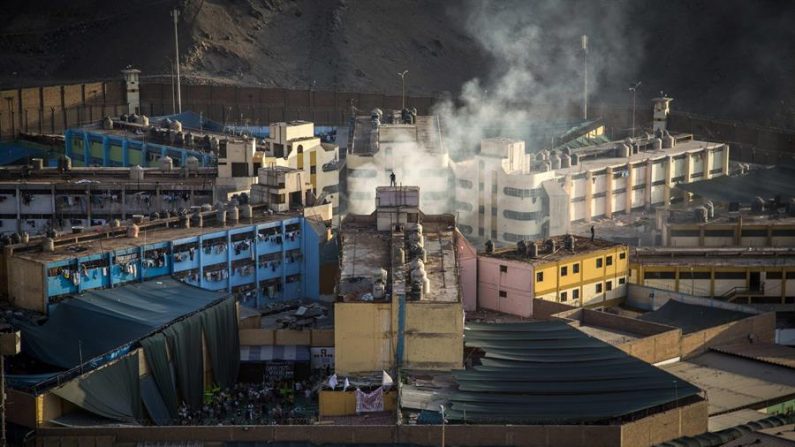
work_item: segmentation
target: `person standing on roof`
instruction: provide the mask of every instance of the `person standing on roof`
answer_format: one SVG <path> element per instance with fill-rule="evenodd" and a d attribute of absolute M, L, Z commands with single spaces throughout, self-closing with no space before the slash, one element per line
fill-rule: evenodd
<path fill-rule="evenodd" d="M 395 187 L 396 185 L 396 176 L 394 172 L 394 171 L 390 173 L 390 186 Z"/>
<path fill-rule="evenodd" d="M 590 229 L 591 233 L 591 241 L 594 241 L 595 237 L 595 227 L 592 225 Z"/>

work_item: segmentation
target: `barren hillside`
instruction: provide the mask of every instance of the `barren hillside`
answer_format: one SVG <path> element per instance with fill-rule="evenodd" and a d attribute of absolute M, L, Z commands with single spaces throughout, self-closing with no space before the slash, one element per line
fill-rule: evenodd
<path fill-rule="evenodd" d="M 473 9 L 478 14 L 489 13 L 481 1 L 401 0 L 126 0 L 122 2 L 94 0 L 6 0 L 0 14 L 0 84 L 9 87 L 59 81 L 111 78 L 129 64 L 142 69 L 145 75 L 167 75 L 173 51 L 173 32 L 169 10 L 177 5 L 183 12 L 179 22 L 183 73 L 192 81 L 398 93 L 401 88 L 397 72 L 408 69 L 407 90 L 413 94 L 458 93 L 463 83 L 474 77 L 490 79 L 507 62 L 495 57 L 482 30 L 472 26 Z M 534 36 L 543 40 L 547 35 L 567 37 L 565 42 L 552 42 L 549 49 L 576 47 L 579 32 L 588 32 L 594 48 L 627 48 L 598 56 L 606 68 L 598 73 L 594 97 L 614 102 L 629 101 L 626 87 L 631 81 L 642 80 L 641 99 L 664 91 L 675 97 L 677 109 L 795 128 L 795 91 L 790 81 L 795 73 L 793 64 L 795 3 L 734 0 L 645 0 L 585 1 L 515 0 L 511 3 L 496 2 L 503 9 L 515 9 L 515 18 L 535 20 L 539 30 Z M 549 78 L 576 79 L 574 68 L 557 69 L 554 51 L 533 59 L 536 70 Z M 621 23 L 621 33 L 608 32 L 616 20 Z M 571 92 L 580 87 L 572 82 Z"/>

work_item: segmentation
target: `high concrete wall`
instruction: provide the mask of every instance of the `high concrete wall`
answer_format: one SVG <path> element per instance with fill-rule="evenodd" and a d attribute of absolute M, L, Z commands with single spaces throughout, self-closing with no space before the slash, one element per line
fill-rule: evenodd
<path fill-rule="evenodd" d="M 49 133 L 59 133 L 68 128 L 98 120 L 107 115 L 117 115 L 126 111 L 126 105 L 123 81 L 90 82 L 0 90 L 0 138 L 10 138 L 20 132 Z"/>
<path fill-rule="evenodd" d="M 775 311 L 763 314 L 756 315 L 740 320 L 703 330 L 683 335 L 681 342 L 681 357 L 684 359 L 698 355 L 714 346 L 738 343 L 748 343 L 752 340 L 756 343 L 775 343 L 775 332 L 776 322 Z"/>
<path fill-rule="evenodd" d="M 546 300 L 538 299 L 534 299 L 532 307 L 533 309 L 533 318 L 543 320 L 553 318 L 553 315 L 562 312 L 575 309 L 575 307 L 564 304 Z"/>
<path fill-rule="evenodd" d="M 701 401 L 692 404 L 667 411 L 624 425 L 621 430 L 621 446 L 647 446 L 654 445 L 683 436 L 693 436 L 706 432 L 708 428 L 708 405 L 706 401 Z"/>
<path fill-rule="evenodd" d="M 144 442 L 183 442 L 187 439 L 210 443 L 231 441 L 248 442 L 307 442 L 319 445 L 328 443 L 343 444 L 414 444 L 432 446 L 441 445 L 442 431 L 439 425 L 363 426 L 333 426 L 313 425 L 315 426 L 193 427 L 91 428 L 74 429 L 66 428 L 48 428 L 39 430 L 36 440 L 37 447 L 76 446 L 97 446 L 94 440 L 112 438 L 115 445 Z M 553 426 L 457 425 L 446 425 L 445 430 L 445 445 L 457 446 L 493 445 L 539 447 L 613 447 L 621 445 L 622 431 L 620 426 Z M 650 444 L 624 444 L 630 446 L 645 446 Z"/>
<path fill-rule="evenodd" d="M 761 312 L 753 307 L 728 302 L 685 294 L 663 289 L 635 284 L 629 284 L 626 304 L 632 307 L 642 310 L 651 311 L 656 310 L 663 306 L 668 300 L 673 299 L 689 304 L 732 310 L 754 314 Z"/>
<path fill-rule="evenodd" d="M 400 109 L 402 96 L 371 93 L 337 92 L 250 87 L 199 85 L 182 85 L 182 111 L 192 110 L 218 122 L 266 126 L 271 122 L 295 120 L 308 120 L 320 125 L 337 125 L 346 124 L 351 114 L 351 101 L 361 114 L 368 114 L 373 108 L 390 109 Z M 143 82 L 141 86 L 141 106 L 144 114 L 151 115 L 172 114 L 172 96 L 170 83 Z M 406 106 L 417 108 L 420 115 L 427 114 L 436 99 L 431 97 L 416 97 L 406 96 Z"/>
<path fill-rule="evenodd" d="M 334 333 L 333 329 L 292 330 L 278 329 L 245 328 L 241 327 L 239 331 L 241 346 L 293 345 L 327 347 L 334 346 Z"/>

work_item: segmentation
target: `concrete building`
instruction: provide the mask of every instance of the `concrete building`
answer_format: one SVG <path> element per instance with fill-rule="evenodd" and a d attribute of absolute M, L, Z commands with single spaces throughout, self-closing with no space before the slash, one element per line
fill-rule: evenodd
<path fill-rule="evenodd" d="M 523 317 L 533 317 L 533 299 L 552 301 L 578 307 L 598 307 L 608 305 L 625 296 L 628 273 L 628 250 L 626 246 L 598 239 L 594 240 L 575 236 L 561 236 L 544 241 L 530 242 L 517 244 L 517 248 L 502 248 L 489 253 L 484 251 L 478 254 L 477 277 L 478 307 Z"/>
<path fill-rule="evenodd" d="M 84 228 L 109 224 L 113 219 L 126 220 L 137 214 L 148 215 L 157 212 L 163 215 L 207 204 L 212 204 L 225 197 L 217 183 L 216 169 L 199 167 L 191 171 L 155 168 L 93 168 L 89 167 L 47 168 L 35 163 L 32 167 L 24 166 L 0 167 L 0 236 L 22 232 L 32 235 L 43 234 L 49 230 L 60 232 L 71 232 L 74 227 Z"/>
<path fill-rule="evenodd" d="M 657 223 L 661 237 L 661 245 L 669 247 L 790 247 L 795 246 L 795 218 L 781 215 L 778 211 L 779 207 L 773 205 L 771 210 L 760 210 L 755 212 L 750 209 L 745 209 L 729 212 L 725 206 L 715 206 L 710 202 L 705 206 L 692 207 L 685 209 L 657 209 Z"/>
<path fill-rule="evenodd" d="M 314 135 L 314 124 L 306 121 L 275 122 L 270 125 L 269 137 L 264 139 L 264 166 L 282 166 L 303 171 L 307 180 L 312 186 L 318 199 L 327 199 L 332 202 L 335 214 L 339 206 L 339 174 L 342 163 L 340 159 L 338 146 L 332 144 L 322 143 L 320 138 Z"/>
<path fill-rule="evenodd" d="M 103 227 L 100 232 L 72 234 L 48 240 L 43 238 L 5 247 L 3 255 L 3 285 L 9 301 L 17 307 L 44 312 L 58 303 L 60 297 L 95 289 L 111 288 L 130 283 L 166 276 L 171 276 L 191 285 L 210 290 L 224 290 L 241 294 L 244 303 L 253 307 L 261 307 L 272 301 L 303 298 L 318 299 L 319 245 L 327 239 L 326 227 L 297 213 L 275 214 L 264 212 L 262 205 L 248 209 L 244 204 L 242 216 L 238 217 L 238 209 L 232 206 L 227 216 L 226 209 L 202 212 L 189 216 L 143 220 L 135 227 Z"/>
<path fill-rule="evenodd" d="M 285 167 L 274 166 L 259 169 L 258 184 L 252 185 L 250 197 L 252 203 L 266 203 L 271 210 L 282 212 L 302 208 L 308 203 L 308 194 L 313 191 L 311 184 L 305 181 L 304 171 Z"/>
<path fill-rule="evenodd" d="M 455 229 L 452 215 L 426 215 L 420 211 L 420 190 L 416 187 L 379 187 L 376 192 L 377 208 L 373 214 L 366 216 L 349 214 L 342 223 L 341 238 L 341 268 L 338 286 L 338 299 L 334 307 L 335 328 L 336 372 L 340 374 L 364 373 L 398 368 L 445 371 L 462 367 L 463 358 L 463 332 L 464 314 L 458 267 L 458 248 L 464 237 Z"/>
<path fill-rule="evenodd" d="M 638 248 L 633 252 L 630 262 L 630 283 L 654 288 L 729 301 L 764 303 L 795 303 L 795 249 L 786 247 L 685 248 L 663 247 Z"/>
<path fill-rule="evenodd" d="M 534 156 L 524 154 L 522 141 L 502 138 L 485 140 L 474 159 L 452 164 L 456 179 L 455 210 L 462 232 L 473 241 L 482 242 L 488 240 L 504 243 L 543 238 L 568 233 L 571 222 L 588 222 L 598 217 L 610 218 L 617 213 L 629 213 L 667 204 L 677 198 L 672 192 L 675 185 L 729 173 L 729 149 L 727 145 L 693 140 L 691 135 L 665 136 L 665 143 L 654 137 L 646 137 L 627 142 L 620 142 L 568 150 L 564 149 L 562 153 L 542 151 Z"/>
<path fill-rule="evenodd" d="M 349 142 L 346 166 L 348 205 L 350 212 L 358 214 L 368 214 L 374 210 L 374 193 L 376 186 L 390 185 L 390 175 L 394 173 L 398 184 L 407 185 L 420 185 L 422 189 L 420 204 L 425 213 L 438 214 L 450 212 L 450 184 L 449 155 L 440 130 L 438 117 L 430 116 L 396 117 L 386 116 L 377 108 L 370 116 L 356 116 L 353 125 L 353 136 Z"/>

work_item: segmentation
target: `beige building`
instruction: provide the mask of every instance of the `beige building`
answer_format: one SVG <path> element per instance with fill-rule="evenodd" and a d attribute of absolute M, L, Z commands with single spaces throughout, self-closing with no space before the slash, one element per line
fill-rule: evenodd
<path fill-rule="evenodd" d="M 665 135 L 661 138 L 650 136 L 637 139 L 569 150 L 564 149 L 562 153 L 542 151 L 534 156 L 524 154 L 523 142 L 505 138 L 490 139 L 482 141 L 480 153 L 473 159 L 453 164 L 456 179 L 455 211 L 461 231 L 471 239 L 482 242 L 489 239 L 503 243 L 538 239 L 567 233 L 571 222 L 588 222 L 598 217 L 610 218 L 617 213 L 629 213 L 669 204 L 675 197 L 673 190 L 676 185 L 729 174 L 729 149 L 728 145 L 694 140 L 691 135 Z"/>
<path fill-rule="evenodd" d="M 312 186 L 305 179 L 304 171 L 280 166 L 273 166 L 259 169 L 258 184 L 252 185 L 250 197 L 252 203 L 257 204 L 261 203 L 268 204 L 268 208 L 277 212 L 284 212 L 308 206 L 309 193 L 313 191 Z"/>
<path fill-rule="evenodd" d="M 264 140 L 264 166 L 282 166 L 303 171 L 305 180 L 309 182 L 320 200 L 327 199 L 332 202 L 335 213 L 339 204 L 339 170 L 342 165 L 339 158 L 338 146 L 331 144 L 321 143 L 320 138 L 314 135 L 314 124 L 306 121 L 283 122 L 271 123 L 270 128 L 270 137 Z"/>
<path fill-rule="evenodd" d="M 343 222 L 341 234 L 341 260 L 338 299 L 334 306 L 335 332 L 335 369 L 338 374 L 349 374 L 375 372 L 400 367 L 409 369 L 446 371 L 463 367 L 463 331 L 464 313 L 457 264 L 460 243 L 465 243 L 462 235 L 455 230 L 452 216 L 424 215 L 419 210 L 419 187 L 381 187 L 376 194 L 380 205 L 374 213 L 366 216 L 349 214 Z"/>

